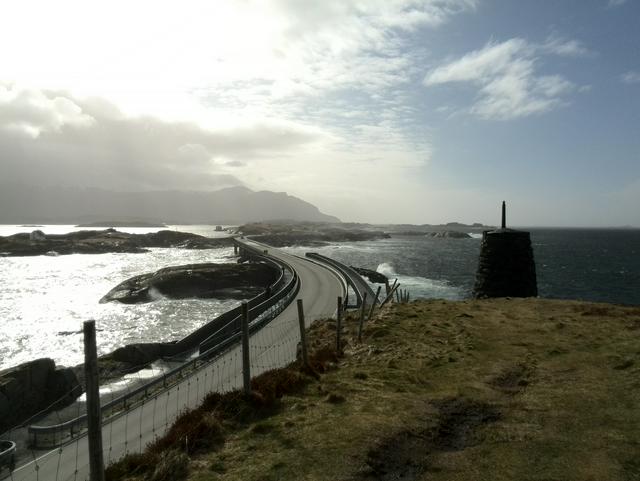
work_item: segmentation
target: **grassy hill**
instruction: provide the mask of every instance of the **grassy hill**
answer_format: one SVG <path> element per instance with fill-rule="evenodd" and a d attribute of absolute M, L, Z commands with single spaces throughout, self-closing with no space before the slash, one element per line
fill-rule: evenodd
<path fill-rule="evenodd" d="M 172 443 L 110 471 L 111 479 L 162 479 L 161 462 L 192 480 L 505 480 L 640 480 L 640 308 L 566 301 L 530 299 L 499 299 L 461 302 L 421 301 L 387 307 L 367 324 L 362 343 L 356 342 L 356 320 L 348 321 L 344 355 L 338 358 L 331 352 L 335 335 L 334 321 L 320 322 L 311 328 L 316 377 L 301 373 L 297 364 L 277 373 L 268 373 L 253 382 L 256 393 L 252 399 L 245 399 L 237 393 L 216 398 L 190 419 L 187 430 L 204 441 L 199 448 L 187 449 L 178 431 L 174 431 Z M 210 429 L 195 435 L 193 420 L 214 416 Z"/>

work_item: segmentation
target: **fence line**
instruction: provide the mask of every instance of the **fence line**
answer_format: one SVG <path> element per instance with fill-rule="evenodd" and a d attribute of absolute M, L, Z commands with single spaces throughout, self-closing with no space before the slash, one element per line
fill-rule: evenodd
<path fill-rule="evenodd" d="M 239 340 L 240 329 L 232 320 L 208 338 L 199 356 L 179 367 L 162 372 L 154 381 L 144 383 L 141 373 L 133 376 L 135 383 L 125 384 L 125 395 L 110 392 L 110 400 L 106 402 L 108 419 L 102 430 L 103 452 L 107 465 L 127 454 L 139 452 L 169 429 L 177 417 L 186 410 L 197 407 L 209 393 L 235 390 L 242 388 L 242 352 Z M 249 354 L 252 377 L 257 376 L 266 371 L 284 367 L 297 358 L 300 335 L 299 319 L 295 315 L 279 316 L 297 294 L 300 282 L 294 269 L 287 265 L 293 277 L 270 298 L 261 303 L 250 305 L 251 319 L 250 325 Z M 80 434 L 81 427 L 76 424 L 76 432 L 69 426 L 71 437 L 58 448 L 40 455 L 31 450 L 31 462 L 23 465 L 9 474 L 9 479 L 18 481 L 37 480 L 83 480 L 89 477 L 89 462 L 86 436 Z M 335 317 L 336 311 L 304 316 L 305 328 L 316 320 Z M 61 433 L 53 431 L 45 441 L 59 444 Z M 76 418 L 82 418 L 84 405 L 76 402 Z M 0 479 L 7 475 L 0 469 Z M 150 372 L 155 375 L 155 367 Z"/>
<path fill-rule="evenodd" d="M 198 366 L 178 383 L 165 389 L 151 393 L 134 408 L 114 415 L 102 431 L 105 463 L 109 464 L 128 454 L 142 451 L 148 444 L 166 432 L 181 413 L 198 406 L 210 392 L 226 392 L 242 388 L 242 354 L 240 345 L 237 345 Z M 249 341 L 251 369 L 253 377 L 270 370 L 283 367 L 296 359 L 300 340 L 300 331 L 297 317 L 293 315 L 278 318 L 252 334 Z M 9 479 L 17 481 L 36 480 L 86 480 L 89 475 L 89 461 L 86 436 L 80 436 L 73 439 L 62 446 L 38 457 L 36 450 L 31 453 L 32 462 L 19 468 L 9 475 Z M 313 316 L 305 316 L 306 327 L 319 318 L 326 319 L 335 315 L 335 311 Z M 79 415 L 84 406 L 78 405 L 76 409 Z"/>

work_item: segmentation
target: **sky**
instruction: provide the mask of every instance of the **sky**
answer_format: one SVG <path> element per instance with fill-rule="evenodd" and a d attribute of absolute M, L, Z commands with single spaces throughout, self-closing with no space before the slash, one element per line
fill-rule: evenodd
<path fill-rule="evenodd" d="M 125 191 L 162 190 L 213 190 L 241 184 L 255 190 L 285 191 L 316 205 L 324 212 L 348 221 L 383 223 L 499 222 L 501 200 L 507 200 L 509 224 L 536 226 L 640 226 L 640 0 L 329 0 L 109 1 L 23 1 L 4 4 L 0 21 L 0 182 L 30 185 L 99 187 Z"/>

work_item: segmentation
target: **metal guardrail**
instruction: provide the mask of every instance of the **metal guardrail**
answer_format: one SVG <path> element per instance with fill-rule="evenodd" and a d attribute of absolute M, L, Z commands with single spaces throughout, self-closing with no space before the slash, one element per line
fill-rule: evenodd
<path fill-rule="evenodd" d="M 317 253 L 311 252 L 305 254 L 308 258 L 313 259 L 321 263 L 327 264 L 338 270 L 346 279 L 348 283 L 353 289 L 356 295 L 356 307 L 361 306 L 364 292 L 367 294 L 367 299 L 370 303 L 373 302 L 375 294 L 367 282 L 352 268 L 335 260 Z"/>
<path fill-rule="evenodd" d="M 7 467 L 11 472 L 15 467 L 15 458 L 16 446 L 15 442 L 10 441 L 6 440 L 0 440 L 0 472 L 3 467 Z"/>
<path fill-rule="evenodd" d="M 101 407 L 104 422 L 113 419 L 143 402 L 150 395 L 155 394 L 176 384 L 187 375 L 215 361 L 215 356 L 225 351 L 240 339 L 240 307 L 227 311 L 209 324 L 222 320 L 224 324 L 200 344 L 200 351 L 197 357 L 130 391 L 125 394 L 107 402 Z M 282 270 L 280 277 L 273 285 L 279 288 L 270 297 L 266 293 L 262 293 L 248 301 L 250 317 L 255 320 L 249 324 L 251 333 L 260 329 L 281 312 L 297 293 L 300 287 L 300 281 L 294 268 L 286 262 L 265 257 L 264 251 L 242 244 L 242 248 L 252 251 L 253 256 L 270 263 L 278 265 Z M 41 448 L 57 447 L 75 438 L 85 430 L 87 423 L 87 416 L 85 414 L 65 422 L 49 426 L 32 425 L 28 427 L 29 443 L 32 447 Z M 292 278 L 282 287 L 285 277 L 285 268 L 291 272 Z M 268 311 L 268 315 L 259 317 Z"/>

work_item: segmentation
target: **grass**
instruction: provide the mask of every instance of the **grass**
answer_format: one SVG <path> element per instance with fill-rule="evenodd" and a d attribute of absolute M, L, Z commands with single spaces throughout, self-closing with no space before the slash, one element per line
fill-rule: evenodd
<path fill-rule="evenodd" d="M 210 425 L 217 441 L 190 449 L 180 442 L 185 435 L 177 429 L 154 455 L 180 450 L 190 455 L 188 479 L 196 481 L 225 480 L 261 481 L 276 480 L 565 480 L 640 480 L 640 308 L 585 303 L 570 301 L 500 299 L 462 302 L 424 301 L 387 307 L 366 325 L 362 343 L 357 343 L 357 321 L 346 321 L 344 356 L 338 358 L 332 348 L 336 324 L 330 321 L 314 325 L 308 333 L 316 363 L 312 372 L 301 371 L 298 365 L 253 381 L 257 399 L 250 400 L 214 395 L 199 414 L 188 418 L 192 429 L 207 423 L 205 414 L 217 420 Z M 127 479 L 150 479 L 151 470 L 139 470 L 140 462 L 126 465 Z"/>

